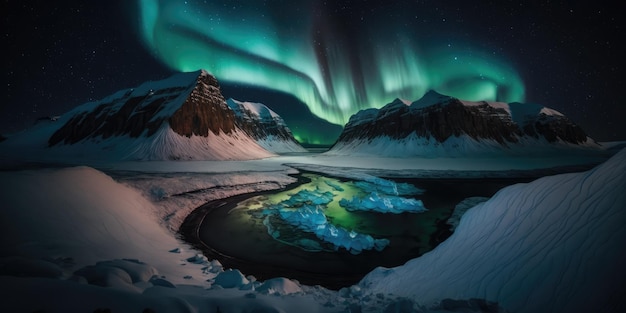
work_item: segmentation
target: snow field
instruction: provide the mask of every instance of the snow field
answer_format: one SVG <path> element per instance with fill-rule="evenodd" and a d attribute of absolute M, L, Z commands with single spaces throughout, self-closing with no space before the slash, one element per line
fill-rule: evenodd
<path fill-rule="evenodd" d="M 306 286 L 282 277 L 261 282 L 234 269 L 224 269 L 219 262 L 208 260 L 174 236 L 163 219 L 166 208 L 173 209 L 174 204 L 158 205 L 159 201 L 182 199 L 189 194 L 203 194 L 217 197 L 235 194 L 261 181 L 270 182 L 266 188 L 275 188 L 291 181 L 281 166 L 265 163 L 268 173 L 241 174 L 229 182 L 226 173 L 212 181 L 191 174 L 166 176 L 166 169 L 158 179 L 119 179 L 121 184 L 100 171 L 87 167 L 0 172 L 0 225 L 2 232 L 0 239 L 0 292 L 5 300 L 0 306 L 6 311 L 91 312 L 101 307 L 117 312 L 152 310 L 172 312 L 294 312 L 397 312 L 478 312 L 487 306 L 497 311 L 494 301 L 504 308 L 517 312 L 572 312 L 589 311 L 620 312 L 626 307 L 621 297 L 625 276 L 626 210 L 626 150 L 622 150 L 607 162 L 587 172 L 557 175 L 503 189 L 492 199 L 468 210 L 451 237 L 432 251 L 399 267 L 391 269 L 377 268 L 359 283 L 336 292 L 318 287 Z M 339 175 L 367 177 L 367 172 L 335 168 Z M 314 168 L 332 171 L 327 159 L 318 158 Z M 209 162 L 190 165 L 198 172 Z M 194 199 L 183 204 L 193 208 Z M 487 300 L 458 300 L 480 298 Z"/>

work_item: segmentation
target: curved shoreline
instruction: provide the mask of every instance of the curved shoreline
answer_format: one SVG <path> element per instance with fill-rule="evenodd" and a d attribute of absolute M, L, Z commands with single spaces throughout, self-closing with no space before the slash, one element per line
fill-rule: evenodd
<path fill-rule="evenodd" d="M 346 251 L 340 250 L 332 252 L 312 252 L 301 251 L 296 248 L 288 248 L 276 250 L 268 249 L 266 254 L 264 249 L 251 252 L 249 259 L 245 253 L 247 248 L 237 245 L 233 250 L 229 250 L 228 234 L 222 228 L 220 232 L 214 232 L 210 237 L 206 237 L 206 229 L 213 227 L 220 227 L 221 218 L 226 215 L 241 202 L 253 197 L 292 189 L 311 181 L 302 174 L 310 173 L 330 177 L 334 176 L 298 169 L 300 173 L 289 175 L 297 178 L 297 181 L 279 189 L 242 194 L 208 202 L 192 211 L 184 220 L 178 232 L 184 240 L 200 251 L 208 258 L 220 261 L 225 268 L 237 269 L 246 275 L 252 275 L 261 280 L 277 277 L 285 277 L 297 280 L 306 285 L 318 285 L 335 290 L 356 284 L 369 272 L 379 266 L 391 267 L 401 265 L 409 260 L 421 256 L 424 252 L 409 252 L 411 257 L 398 264 L 390 261 L 387 254 L 373 251 L 364 251 L 357 256 L 353 255 Z M 446 239 L 452 234 L 447 223 L 447 218 L 435 220 L 435 232 L 431 233 L 427 239 L 430 246 L 435 247 Z M 519 178 L 511 178 L 503 180 L 514 182 L 520 182 Z M 212 212 L 215 219 L 209 221 L 205 220 Z M 407 180 L 406 178 L 390 178 L 399 182 Z M 455 180 L 442 179 L 446 182 L 454 182 Z M 251 229 L 253 235 L 259 231 Z M 230 251 L 235 255 L 230 255 L 224 251 Z M 364 262 L 364 260 L 377 260 L 373 262 Z M 351 179 L 336 177 L 343 180 Z M 251 240 L 256 240 L 252 234 Z M 497 181 L 501 179 L 487 179 Z M 254 255 L 259 259 L 255 260 Z M 253 241 L 251 245 L 255 247 Z"/>
<path fill-rule="evenodd" d="M 319 174 L 311 171 L 297 170 L 301 173 L 290 175 L 297 178 L 297 181 L 282 188 L 273 190 L 248 193 L 211 201 L 195 209 L 185 218 L 178 231 L 183 240 L 189 243 L 195 248 L 201 251 L 207 258 L 219 260 L 225 268 L 237 269 L 246 275 L 252 275 L 260 280 L 264 280 L 276 277 L 285 277 L 296 280 L 307 285 L 319 285 L 328 289 L 337 290 L 343 287 L 348 287 L 357 283 L 376 266 L 366 266 L 362 263 L 363 258 L 379 259 L 383 256 L 378 251 L 364 251 L 358 256 L 352 255 L 348 251 L 340 250 L 332 252 L 315 252 L 316 264 L 307 270 L 302 267 L 294 268 L 287 264 L 282 265 L 237 257 L 230 255 L 213 246 L 201 238 L 201 231 L 206 218 L 214 211 L 227 212 L 236 207 L 238 203 L 259 195 L 270 194 L 295 188 L 311 181 L 302 174 L 310 173 Z M 431 240 L 440 241 L 448 237 L 447 227 L 442 223 L 442 228 Z M 303 259 L 310 259 L 312 252 L 300 251 L 294 248 L 288 254 L 297 256 Z M 328 177 L 333 177 L 332 175 L 322 174 Z M 345 178 L 335 177 L 344 180 L 350 180 Z"/>
<path fill-rule="evenodd" d="M 178 232 L 183 240 L 189 243 L 195 248 L 203 252 L 205 256 L 210 259 L 216 259 L 226 268 L 238 269 L 245 275 L 252 275 L 260 280 L 264 280 L 276 277 L 284 277 L 297 280 L 301 283 L 308 285 L 319 285 L 332 290 L 337 290 L 343 287 L 351 286 L 361 280 L 366 273 L 362 273 L 349 275 L 336 273 L 321 273 L 285 268 L 279 266 L 241 259 L 225 254 L 208 245 L 200 239 L 200 229 L 205 219 L 211 211 L 218 209 L 229 210 L 233 208 L 240 202 L 256 196 L 292 189 L 302 184 L 306 183 L 311 180 L 301 175 L 306 171 L 299 170 L 300 174 L 295 174 L 297 181 L 282 188 L 274 190 L 248 193 L 211 201 L 202 205 L 191 212 L 182 223 Z"/>

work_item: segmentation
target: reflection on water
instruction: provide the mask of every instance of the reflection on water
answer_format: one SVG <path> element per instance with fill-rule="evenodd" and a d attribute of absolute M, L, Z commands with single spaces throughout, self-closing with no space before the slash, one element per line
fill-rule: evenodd
<path fill-rule="evenodd" d="M 490 197 L 500 189 L 518 181 L 512 180 L 442 180 L 404 179 L 400 181 L 351 181 L 307 173 L 302 175 L 310 181 L 289 190 L 268 194 L 259 195 L 211 209 L 205 217 L 199 230 L 200 239 L 219 254 L 236 263 L 237 268 L 260 279 L 282 276 L 298 279 L 304 283 L 330 286 L 354 283 L 363 275 L 378 266 L 392 267 L 400 265 L 432 249 L 450 235 L 450 226 L 444 223 L 452 216 L 455 206 L 467 198 L 477 196 Z M 377 209 L 358 209 L 356 204 L 373 207 Z"/>
<path fill-rule="evenodd" d="M 336 251 L 343 248 L 353 254 L 358 254 L 365 250 L 382 251 L 390 242 L 385 238 L 375 238 L 370 234 L 359 229 L 368 220 L 354 213 L 358 211 L 370 211 L 382 214 L 396 214 L 406 212 L 417 213 L 426 211 L 421 200 L 407 198 L 403 196 L 420 194 L 422 191 L 407 183 L 398 184 L 392 181 L 377 178 L 370 181 L 344 182 L 335 179 L 312 174 L 304 174 L 311 181 L 294 190 L 284 191 L 268 197 L 257 197 L 239 204 L 236 209 L 242 210 L 256 218 L 262 219 L 271 237 L 280 242 L 308 251 Z"/>

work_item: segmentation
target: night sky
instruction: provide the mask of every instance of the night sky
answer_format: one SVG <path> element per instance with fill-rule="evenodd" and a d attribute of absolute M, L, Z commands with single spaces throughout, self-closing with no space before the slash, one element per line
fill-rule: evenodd
<path fill-rule="evenodd" d="M 414 101 L 430 89 L 468 100 L 492 100 L 538 103 L 560 111 L 582 127 L 593 138 L 600 141 L 626 140 L 626 124 L 621 120 L 626 113 L 622 95 L 626 82 L 624 77 L 626 49 L 623 40 L 624 20 L 616 4 L 603 4 L 599 1 L 581 4 L 553 1 L 545 5 L 510 1 L 335 1 L 86 1 L 80 4 L 46 1 L 3 1 L 5 66 L 6 92 L 0 111 L 0 134 L 8 134 L 31 126 L 37 117 L 61 114 L 85 102 L 102 98 L 118 90 L 133 87 L 145 81 L 165 78 L 176 72 L 204 68 L 218 77 L 225 97 L 264 103 L 282 116 L 299 139 L 311 143 L 332 143 L 351 114 L 365 108 L 380 107 L 398 97 Z"/>

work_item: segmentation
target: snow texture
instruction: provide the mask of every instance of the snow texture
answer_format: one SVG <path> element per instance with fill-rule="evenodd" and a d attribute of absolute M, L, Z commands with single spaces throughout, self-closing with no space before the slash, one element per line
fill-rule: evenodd
<path fill-rule="evenodd" d="M 166 276 L 174 283 L 189 282 L 183 278 L 192 273 L 195 266 L 180 266 L 182 258 L 192 250 L 189 246 L 174 238 L 172 234 L 158 224 L 157 209 L 137 191 L 116 182 L 108 176 L 94 169 L 86 167 L 77 167 L 58 170 L 47 170 L 0 173 L 0 195 L 4 203 L 0 215 L 0 225 L 2 232 L 0 243 L 4 255 L 16 255 L 36 259 L 47 259 L 56 262 L 62 261 L 76 269 L 95 264 L 101 261 L 121 258 L 148 261 L 156 268 L 165 269 L 161 274 Z M 167 252 L 174 248 L 180 248 L 184 253 L 178 254 Z M 193 281 L 200 285 L 204 285 L 204 279 Z"/>
<path fill-rule="evenodd" d="M 521 156 L 569 153 L 581 154 L 600 153 L 604 148 L 591 138 L 587 137 L 585 142 L 574 144 L 559 139 L 555 142 L 550 142 L 543 137 L 537 138 L 530 136 L 516 136 L 519 142 L 514 143 L 510 142 L 505 146 L 495 140 L 482 138 L 478 140 L 466 134 L 449 137 L 445 142 L 440 142 L 434 138 L 422 137 L 414 132 L 403 138 L 394 138 L 384 135 L 374 137 L 339 141 L 325 154 L 334 155 L 375 155 L 391 157 L 409 157 L 420 156 L 427 157 L 508 156 L 523 155 Z M 379 109 L 367 109 L 358 112 L 351 117 L 345 128 L 350 129 L 362 124 L 371 122 L 397 112 L 399 108 L 408 107 L 410 111 L 417 111 L 436 104 L 444 105 L 456 99 L 433 91 L 429 91 L 421 98 L 411 103 L 399 98 Z M 533 118 L 541 114 L 554 117 L 564 117 L 560 112 L 537 104 L 523 103 L 508 103 L 492 101 L 471 101 L 459 100 L 462 106 L 480 108 L 485 105 L 503 112 L 494 114 L 505 120 L 511 120 L 522 128 L 528 118 Z M 493 112 L 483 112 L 487 115 L 493 115 Z"/>
<path fill-rule="evenodd" d="M 78 167 L 63 169 L 13 172 L 0 172 L 0 195 L 5 204 L 0 211 L 0 224 L 2 231 L 0 247 L 6 257 L 0 258 L 0 289 L 4 300 L 0 307 L 6 312 L 32 312 L 40 310 L 52 312 L 92 312 L 100 308 L 107 308 L 114 312 L 141 312 L 146 308 L 166 312 L 179 312 L 214 311 L 219 308 L 231 312 L 244 312 L 254 309 L 260 312 L 293 311 L 298 308 L 302 312 L 322 312 L 324 307 L 309 295 L 302 295 L 296 298 L 268 297 L 261 293 L 253 293 L 251 297 L 245 297 L 252 289 L 245 290 L 246 284 L 253 288 L 248 277 L 234 283 L 240 288 L 220 289 L 234 281 L 217 261 L 210 261 L 160 226 L 154 212 L 159 211 L 137 191 L 118 183 L 103 173 L 89 167 Z M 266 293 L 290 294 L 294 292 L 293 284 L 278 281 L 267 285 Z M 331 296 L 323 301 L 334 301 Z"/>
<path fill-rule="evenodd" d="M 0 239 L 0 293 L 3 299 L 0 309 L 7 312 L 91 312 L 106 308 L 114 312 L 141 312 L 148 309 L 159 312 L 369 312 L 500 312 L 500 306 L 515 312 L 624 312 L 626 307 L 623 297 L 625 280 L 626 202 L 626 150 L 622 150 L 611 159 L 590 171 L 546 177 L 527 184 L 518 184 L 502 190 L 491 199 L 467 211 L 453 235 L 432 251 L 397 268 L 374 270 L 359 284 L 336 292 L 319 287 L 306 286 L 282 277 L 261 282 L 248 275 L 229 289 L 216 283 L 216 278 L 227 269 L 177 239 L 162 223 L 164 209 L 173 210 L 175 205 L 159 206 L 160 202 L 206 192 L 206 197 L 226 197 L 244 190 L 254 190 L 253 184 L 265 182 L 270 189 L 293 181 L 282 163 L 291 162 L 344 177 L 372 178 L 371 174 L 388 171 L 447 169 L 452 164 L 456 169 L 541 168 L 539 159 L 522 164 L 511 160 L 498 164 L 496 159 L 460 164 L 446 160 L 388 162 L 378 158 L 371 159 L 324 157 L 290 157 L 242 162 L 155 162 L 103 163 L 123 184 L 100 171 L 86 167 L 0 171 L 0 228 L 2 232 Z M 182 202 L 187 210 L 193 202 Z M 376 159 L 379 169 L 370 165 Z"/>
<path fill-rule="evenodd" d="M 454 231 L 458 225 L 462 216 L 470 209 L 490 199 L 486 197 L 476 197 L 470 197 L 465 199 L 456 205 L 450 218 L 446 222 L 451 226 L 449 230 Z"/>
<path fill-rule="evenodd" d="M 221 131 L 217 134 L 210 131 L 204 136 L 193 135 L 189 137 L 180 135 L 173 131 L 168 122 L 164 122 L 156 132 L 150 136 L 143 134 L 139 136 L 117 135 L 106 138 L 100 136 L 96 138 L 87 138 L 73 144 L 59 144 L 49 147 L 48 140 L 58 130 L 78 114 L 97 111 L 100 106 L 107 105 L 106 115 L 120 111 L 128 98 L 141 98 L 146 97 L 163 99 L 163 104 L 151 119 L 168 118 L 181 108 L 199 82 L 198 78 L 209 74 L 205 70 L 187 73 L 180 73 L 163 80 L 146 82 L 136 88 L 121 90 L 98 101 L 85 103 L 62 115 L 55 120 L 39 123 L 33 127 L 12 136 L 1 145 L 0 158 L 4 155 L 14 157 L 27 155 L 40 161 L 54 161 L 65 163 L 67 159 L 120 160 L 246 160 L 273 157 L 278 153 L 307 151 L 295 141 L 268 136 L 255 140 L 239 128 L 227 134 Z M 286 128 L 285 124 L 281 117 L 260 103 L 238 102 L 256 118 L 271 120 Z M 216 95 L 220 95 L 220 91 L 213 86 L 204 86 Z M 133 114 L 141 114 L 141 107 Z M 226 111 L 233 107 L 223 106 Z"/>
<path fill-rule="evenodd" d="M 261 103 L 247 102 L 229 98 L 226 102 L 229 107 L 233 110 L 238 118 L 249 121 L 256 120 L 262 125 L 269 125 L 266 127 L 277 127 L 281 128 L 288 133 L 291 138 L 281 138 L 272 134 L 256 139 L 257 144 L 269 151 L 276 153 L 306 152 L 306 149 L 304 148 L 292 137 L 291 132 L 284 121 L 280 116 L 265 105 Z"/>
<path fill-rule="evenodd" d="M 558 155 L 565 153 L 572 155 L 589 155 L 603 153 L 600 147 L 592 138 L 587 138 L 587 142 L 576 145 L 567 142 L 551 143 L 542 138 L 538 139 L 532 138 L 520 137 L 519 142 L 506 148 L 496 141 L 489 139 L 477 140 L 468 135 L 452 136 L 442 143 L 433 138 L 421 137 L 412 132 L 408 137 L 396 139 L 385 136 L 380 136 L 370 139 L 358 139 L 336 143 L 331 150 L 324 154 L 331 155 L 372 156 L 381 156 L 399 158 L 415 157 L 436 158 L 440 157 L 459 158 L 465 158 L 469 156 L 473 158 L 488 157 L 540 156 Z"/>
<path fill-rule="evenodd" d="M 455 299 L 479 298 L 495 301 L 512 312 L 620 312 L 626 308 L 622 295 L 626 278 L 626 252 L 623 247 L 626 242 L 626 152 L 626 148 L 604 164 L 586 172 L 545 177 L 527 184 L 519 184 L 503 189 L 488 201 L 473 208 L 465 214 L 453 235 L 434 250 L 397 268 L 378 268 L 364 278 L 359 285 L 371 293 L 390 293 L 421 300 L 423 304 L 447 297 Z"/>
<path fill-rule="evenodd" d="M 239 172 L 234 171 L 247 169 L 247 167 L 241 166 L 239 162 L 229 164 L 222 164 L 220 171 L 233 171 L 229 173 L 174 173 L 134 172 L 116 171 L 112 172 L 120 182 L 141 192 L 143 196 L 152 202 L 154 210 L 154 215 L 158 215 L 160 224 L 173 232 L 177 231 L 187 215 L 200 206 L 207 202 L 241 194 L 278 189 L 296 181 L 293 177 L 286 175 L 294 171 L 286 167 L 277 168 L 270 172 L 256 172 L 252 170 Z M 161 170 L 166 167 L 159 164 Z"/>

